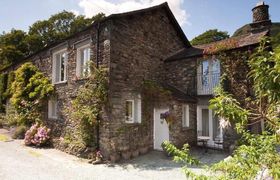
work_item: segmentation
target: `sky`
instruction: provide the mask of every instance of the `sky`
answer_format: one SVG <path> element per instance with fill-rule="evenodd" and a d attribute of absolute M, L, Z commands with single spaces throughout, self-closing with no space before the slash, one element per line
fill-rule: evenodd
<path fill-rule="evenodd" d="M 78 15 L 79 14 L 89 17 L 103 11 L 107 16 L 108 14 L 125 12 L 157 5 L 167 1 L 171 9 L 186 35 L 190 40 L 209 29 L 216 29 L 229 32 L 230 35 L 237 29 L 244 25 L 252 22 L 252 14 L 251 9 L 261 0 L 0 0 L 0 32 L 8 32 L 13 28 L 28 31 L 30 25 L 32 25 L 35 21 L 47 19 L 53 14 L 60 12 L 63 10 L 71 11 Z M 265 3 L 270 5 L 270 14 L 273 22 L 280 22 L 280 0 L 266 0 Z"/>

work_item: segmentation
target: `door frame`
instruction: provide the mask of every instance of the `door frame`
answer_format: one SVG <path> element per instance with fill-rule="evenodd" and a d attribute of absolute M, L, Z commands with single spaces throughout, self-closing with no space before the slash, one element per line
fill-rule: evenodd
<path fill-rule="evenodd" d="M 213 128 L 213 110 L 211 109 L 206 105 L 197 105 L 197 132 L 202 130 L 202 109 L 208 109 L 209 113 L 209 136 L 208 136 L 210 139 L 207 144 L 212 146 L 215 145 L 214 140 L 213 133 L 214 135 Z M 220 133 L 222 139 L 220 140 L 223 140 L 223 129 L 221 129 L 220 131 L 221 135 Z M 198 135 L 197 136 L 198 138 Z"/>
<path fill-rule="evenodd" d="M 155 124 L 156 120 L 156 112 L 159 110 L 165 110 L 169 111 L 171 109 L 167 108 L 154 108 L 153 113 L 154 113 L 153 118 L 153 149 L 155 150 L 162 151 L 162 149 L 158 149 L 155 147 L 156 137 L 156 124 L 155 126 L 156 122 Z M 167 128 L 168 138 L 168 142 L 170 139 L 170 135 L 169 128 Z"/>

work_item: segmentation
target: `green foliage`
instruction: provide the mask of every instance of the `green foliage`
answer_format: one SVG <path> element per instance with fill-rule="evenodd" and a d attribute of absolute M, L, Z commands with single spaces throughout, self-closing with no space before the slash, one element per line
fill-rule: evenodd
<path fill-rule="evenodd" d="M 3 113 L 5 108 L 4 107 L 6 99 L 5 94 L 5 93 L 7 86 L 7 74 L 0 74 L 0 113 Z"/>
<path fill-rule="evenodd" d="M 230 95 L 223 91 L 222 87 L 217 87 L 215 91 L 215 98 L 211 99 L 209 108 L 213 109 L 215 110 L 215 114 L 219 116 L 222 120 L 225 123 L 229 122 L 235 124 L 237 129 L 239 133 L 243 132 L 243 129 L 246 125 L 248 121 L 248 116 L 249 112 L 241 107 L 239 102 Z M 225 124 L 224 127 L 225 127 L 230 124 Z"/>
<path fill-rule="evenodd" d="M 223 31 L 219 31 L 216 29 L 213 29 L 209 30 L 194 38 L 191 42 L 192 45 L 198 45 L 205 44 L 218 41 L 229 38 L 229 36 L 228 32 Z"/>
<path fill-rule="evenodd" d="M 25 41 L 26 36 L 27 36 L 25 32 L 24 31 L 12 29 L 11 32 L 4 34 L 0 35 L 0 69 L 1 69 L 11 64 L 12 63 L 17 61 L 28 55 L 28 50 L 27 52 L 28 46 Z"/>
<path fill-rule="evenodd" d="M 268 134 L 264 133 L 263 135 L 254 135 L 244 131 L 243 136 L 243 143 L 234 153 L 233 157 L 226 160 L 220 162 L 212 166 L 211 170 L 220 173 L 219 179 L 252 179 L 258 176 L 260 176 L 260 172 L 268 169 L 271 174 L 266 176 L 272 176 L 275 180 L 280 178 L 279 166 L 280 168 L 280 156 L 276 149 L 278 144 L 275 135 Z M 269 177 L 262 177 L 259 179 L 265 179 Z"/>
<path fill-rule="evenodd" d="M 268 98 L 269 103 L 278 102 L 280 101 L 280 95 L 279 91 L 280 87 L 280 53 L 278 52 L 271 52 L 265 49 L 267 49 L 266 43 L 268 43 L 268 41 L 264 40 L 261 45 L 257 52 L 251 59 L 249 63 L 250 68 L 252 69 L 249 75 L 254 81 L 254 87 L 255 93 L 258 98 Z"/>
<path fill-rule="evenodd" d="M 15 79 L 11 86 L 11 90 L 13 93 L 11 99 L 11 103 L 14 107 L 20 118 L 17 123 L 20 124 L 31 125 L 33 122 L 41 120 L 41 109 L 45 100 L 53 93 L 54 89 L 53 85 L 50 82 L 48 78 L 44 76 L 42 72 L 41 72 L 31 63 L 25 63 L 19 68 L 15 72 Z"/>
<path fill-rule="evenodd" d="M 78 91 L 77 97 L 72 101 L 72 107 L 70 111 L 70 115 L 72 119 L 79 123 L 79 129 L 78 136 L 86 146 L 90 145 L 91 147 L 95 140 L 95 135 L 94 133 L 95 127 L 100 120 L 100 116 L 107 101 L 108 86 L 108 82 L 107 73 L 108 69 L 103 67 L 97 68 L 92 65 L 91 74 L 85 84 L 80 87 Z M 67 139 L 73 139 L 72 137 Z"/>

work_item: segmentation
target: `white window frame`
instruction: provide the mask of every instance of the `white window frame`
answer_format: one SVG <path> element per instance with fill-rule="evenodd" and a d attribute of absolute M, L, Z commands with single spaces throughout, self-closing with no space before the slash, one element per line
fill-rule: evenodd
<path fill-rule="evenodd" d="M 89 58 L 88 63 L 89 63 L 91 59 L 90 60 L 91 52 L 92 52 L 90 46 L 90 44 L 87 44 L 78 48 L 77 49 L 76 65 L 76 76 L 79 78 L 86 78 L 83 73 L 84 69 L 88 68 L 89 72 L 90 75 L 90 67 L 83 67 L 82 69 L 82 66 L 84 66 L 84 62 L 82 65 L 81 60 L 81 52 L 86 49 L 89 49 L 90 53 L 89 54 Z"/>
<path fill-rule="evenodd" d="M 67 70 L 68 58 L 67 49 L 63 49 L 58 51 L 57 51 L 53 53 L 52 60 L 52 83 L 55 84 L 63 83 L 67 82 Z M 57 65 L 56 61 L 57 61 L 56 57 L 59 53 L 60 57 L 65 53 L 64 75 L 63 79 L 65 80 L 61 81 L 61 72 L 57 73 L 58 68 L 60 71 L 61 67 L 57 67 Z M 58 81 L 56 81 L 57 77 L 56 78 L 57 74 L 59 76 L 58 79 Z M 61 58 L 58 60 L 60 61 L 59 66 L 61 65 Z"/>
<path fill-rule="evenodd" d="M 190 125 L 190 113 L 189 106 L 188 104 L 184 104 L 182 107 L 182 127 L 189 127 Z"/>
<path fill-rule="evenodd" d="M 58 119 L 58 103 L 57 98 L 53 97 L 49 99 L 48 102 L 48 118 L 51 119 Z M 54 109 L 54 113 L 53 111 Z"/>
<path fill-rule="evenodd" d="M 141 97 L 139 94 L 137 97 L 131 100 L 130 98 L 130 100 L 126 100 L 126 102 L 132 102 L 132 117 L 128 118 L 130 117 L 125 117 L 126 119 L 126 123 L 141 123 L 142 119 L 142 106 Z M 125 113 L 126 111 L 128 109 L 125 109 Z"/>

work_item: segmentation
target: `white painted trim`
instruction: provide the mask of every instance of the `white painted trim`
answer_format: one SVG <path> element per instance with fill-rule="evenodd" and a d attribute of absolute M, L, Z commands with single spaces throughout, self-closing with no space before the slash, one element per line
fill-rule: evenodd
<path fill-rule="evenodd" d="M 202 131 L 202 109 L 208 109 L 209 123 L 209 136 L 205 136 L 205 137 L 209 137 L 208 145 L 214 146 L 212 145 L 216 144 L 213 142 L 215 141 L 213 135 L 214 135 L 213 130 L 213 116 L 214 118 L 213 110 L 211 109 L 209 109 L 209 107 L 205 105 L 198 105 L 197 108 L 197 132 L 200 131 Z M 223 140 L 223 131 L 221 128 L 220 132 L 221 140 Z"/>
<path fill-rule="evenodd" d="M 52 55 L 52 84 L 59 84 L 67 82 L 67 76 L 68 78 L 67 74 L 68 60 L 68 55 L 67 48 L 65 48 L 58 51 L 55 51 Z M 61 74 L 59 74 L 59 81 L 57 82 L 55 81 L 56 77 L 56 73 L 57 69 L 56 64 L 56 59 L 57 61 L 56 56 L 58 54 L 63 54 L 64 52 L 66 56 L 65 59 L 64 76 L 64 81 L 60 81 L 61 77 L 60 78 Z M 61 65 L 61 61 L 59 64 L 60 64 L 59 66 Z M 59 69 L 61 68 L 60 66 Z"/>
<path fill-rule="evenodd" d="M 132 102 L 132 116 L 129 121 L 128 119 L 127 121 L 128 117 L 126 115 L 125 119 L 126 117 L 126 123 L 135 123 L 135 114 L 134 116 L 135 111 L 135 107 L 134 100 L 126 100 L 125 103 L 128 102 Z M 127 109 L 124 110 L 126 111 Z M 124 107 L 126 108 L 126 106 Z"/>

